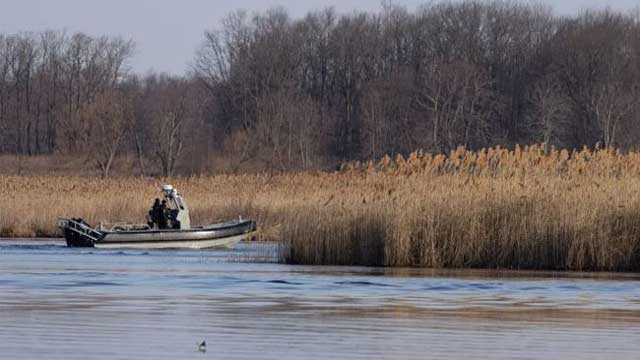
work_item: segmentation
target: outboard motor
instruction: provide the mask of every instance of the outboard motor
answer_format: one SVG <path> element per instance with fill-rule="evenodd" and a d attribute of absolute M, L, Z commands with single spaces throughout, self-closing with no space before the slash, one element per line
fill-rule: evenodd
<path fill-rule="evenodd" d="M 81 218 L 74 218 L 70 219 L 59 219 L 59 226 L 63 231 L 63 232 L 68 247 L 94 247 L 95 243 L 103 238 L 103 234 L 93 228 Z"/>

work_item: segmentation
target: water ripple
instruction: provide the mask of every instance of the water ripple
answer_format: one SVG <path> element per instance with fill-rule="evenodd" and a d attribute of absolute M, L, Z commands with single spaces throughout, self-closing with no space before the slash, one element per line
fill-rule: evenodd
<path fill-rule="evenodd" d="M 31 241 L 0 242 L 0 358 L 23 359 L 43 358 L 50 359 L 189 359 L 193 358 L 258 359 L 399 359 L 447 358 L 452 359 L 538 358 L 577 359 L 599 358 L 634 359 L 640 352 L 640 283 L 634 274 L 602 274 L 458 271 L 340 267 L 283 266 L 273 263 L 274 245 L 243 245 L 234 251 L 159 251 L 67 249 L 62 243 L 48 240 L 43 244 Z M 203 340 L 207 341 L 208 353 L 200 354 L 196 345 Z"/>

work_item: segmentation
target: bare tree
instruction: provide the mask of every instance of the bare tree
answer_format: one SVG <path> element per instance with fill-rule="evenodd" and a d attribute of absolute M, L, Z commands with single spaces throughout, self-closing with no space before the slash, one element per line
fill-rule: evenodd
<path fill-rule="evenodd" d="M 255 131 L 252 135 L 253 143 L 259 145 L 254 149 L 260 152 L 255 154 L 265 163 L 270 170 L 277 168 L 281 170 L 288 170 L 294 168 L 309 168 L 317 159 L 321 144 L 321 133 L 319 117 L 317 106 L 309 97 L 296 93 L 290 88 L 284 88 L 272 94 L 266 95 L 258 101 L 258 116 Z"/>
<path fill-rule="evenodd" d="M 638 97 L 636 72 L 638 56 L 633 50 L 632 33 L 628 30 L 633 26 L 630 20 L 619 14 L 605 12 L 587 12 L 581 18 L 565 24 L 558 36 L 557 73 L 563 87 L 563 91 L 570 100 L 575 138 L 574 142 L 577 147 L 583 144 L 592 145 L 599 141 L 606 146 L 611 146 L 616 143 L 619 128 L 627 122 Z"/>
<path fill-rule="evenodd" d="M 117 154 L 121 149 L 124 140 L 133 123 L 133 110 L 131 100 L 125 95 L 115 90 L 103 93 L 99 95 L 90 103 L 82 107 L 80 115 L 84 124 L 84 146 L 88 155 L 95 163 L 101 172 L 103 177 L 108 177 L 113 162 Z"/>
<path fill-rule="evenodd" d="M 562 93 L 561 87 L 553 77 L 549 76 L 534 85 L 529 94 L 532 104 L 532 108 L 529 112 L 529 116 L 528 123 L 532 126 L 531 133 L 536 134 L 539 140 L 548 145 L 558 145 L 563 144 L 566 137 L 570 136 L 568 119 L 569 111 L 568 99 Z"/>
<path fill-rule="evenodd" d="M 416 100 L 420 107 L 428 111 L 432 126 L 433 147 L 441 151 L 451 150 L 460 145 L 472 147 L 476 145 L 486 143 L 491 129 L 490 120 L 487 116 L 494 105 L 490 87 L 491 83 L 482 70 L 471 64 L 460 63 L 456 64 L 439 64 L 435 63 L 424 80 L 424 85 L 420 95 Z"/>
<path fill-rule="evenodd" d="M 186 133 L 185 129 L 189 123 L 193 121 L 192 112 L 194 106 L 190 101 L 190 91 L 189 84 L 183 80 L 168 78 L 164 78 L 159 81 L 156 89 L 153 89 L 153 94 L 147 99 L 154 102 L 153 108 L 149 118 L 150 150 L 160 165 L 163 177 L 172 177 L 175 173 L 176 167 L 184 149 Z"/>

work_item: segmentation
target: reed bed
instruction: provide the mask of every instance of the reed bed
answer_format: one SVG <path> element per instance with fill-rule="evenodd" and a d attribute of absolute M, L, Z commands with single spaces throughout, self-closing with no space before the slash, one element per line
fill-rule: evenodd
<path fill-rule="evenodd" d="M 640 154 L 607 150 L 570 152 L 536 145 L 512 150 L 496 148 L 474 152 L 458 149 L 445 156 L 417 152 L 407 157 L 387 157 L 376 162 L 344 164 L 339 172 L 313 172 L 277 175 L 249 175 L 201 177 L 164 180 L 177 186 L 191 203 L 193 222 L 201 224 L 240 215 L 257 219 L 260 230 L 258 240 L 280 240 L 282 262 L 300 264 L 456 268 L 487 268 L 616 271 L 640 271 Z M 0 208 L 0 235 L 5 236 L 48 236 L 54 234 L 57 216 L 80 216 L 90 222 L 143 221 L 152 199 L 157 196 L 159 181 L 139 178 L 91 179 L 76 177 L 34 177 L 0 176 L 0 194 L 5 201 Z"/>

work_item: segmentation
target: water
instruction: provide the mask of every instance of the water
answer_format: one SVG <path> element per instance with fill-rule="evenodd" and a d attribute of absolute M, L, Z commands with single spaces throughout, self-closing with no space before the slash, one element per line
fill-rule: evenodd
<path fill-rule="evenodd" d="M 234 251 L 163 251 L 70 249 L 55 241 L 0 241 L 0 358 L 5 359 L 302 359 L 420 359 L 429 358 L 518 359 L 549 358 L 566 359 L 636 359 L 640 354 L 640 277 L 634 275 L 451 271 L 290 266 L 275 264 L 275 245 L 242 244 Z M 197 343 L 207 342 L 206 352 L 199 352 Z"/>

